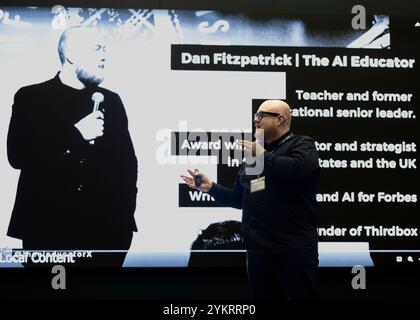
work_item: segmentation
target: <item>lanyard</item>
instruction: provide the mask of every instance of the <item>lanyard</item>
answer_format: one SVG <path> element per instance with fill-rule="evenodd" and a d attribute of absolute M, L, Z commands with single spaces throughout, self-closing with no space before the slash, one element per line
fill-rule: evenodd
<path fill-rule="evenodd" d="M 269 152 L 272 153 L 273 153 L 278 150 L 281 145 L 282 145 L 294 135 L 292 132 L 286 136 L 283 140 L 279 142 L 277 146 L 271 151 Z M 262 173 L 260 173 L 257 177 L 256 179 L 258 179 Z"/>
<path fill-rule="evenodd" d="M 272 151 L 269 152 L 272 153 L 273 153 L 282 145 L 294 135 L 292 132 L 289 134 L 280 142 L 279 143 Z"/>

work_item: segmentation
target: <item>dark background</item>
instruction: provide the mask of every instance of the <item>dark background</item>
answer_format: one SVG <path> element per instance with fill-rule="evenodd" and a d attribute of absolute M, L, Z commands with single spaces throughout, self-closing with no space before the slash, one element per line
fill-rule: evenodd
<path fill-rule="evenodd" d="M 198 300 L 202 299 L 247 300 L 249 297 L 245 267 L 226 268 L 160 269 L 155 269 L 67 270 L 67 290 L 58 292 L 51 289 L 51 280 L 53 276 L 50 270 L 0 269 L 0 300 L 19 299 L 143 299 L 163 299 L 174 300 L 185 299 Z M 0 1 L 0 6 L 52 6 L 58 4 L 70 6 L 97 7 L 129 7 L 214 10 L 233 12 L 263 12 L 325 14 L 350 14 L 352 7 L 357 4 L 363 4 L 368 12 L 389 14 L 396 23 L 392 28 L 392 47 L 409 50 L 414 49 L 418 44 L 420 29 L 413 28 L 415 22 L 420 20 L 420 4 L 416 1 L 348 1 L 324 1 L 298 0 L 276 1 L 260 0 L 256 1 L 246 0 L 146 1 L 57 1 Z M 395 299 L 420 299 L 420 266 L 407 268 L 408 267 L 386 267 L 367 268 L 367 290 L 353 290 L 351 286 L 352 273 L 350 268 L 324 268 L 320 270 L 322 295 L 327 300 L 347 299 L 356 300 Z M 403 207 L 400 213 L 405 212 Z"/>
<path fill-rule="evenodd" d="M 199 301 L 222 300 L 226 303 L 230 300 L 236 300 L 250 303 L 246 272 L 245 268 L 216 268 L 169 269 L 165 268 L 158 269 L 71 269 L 67 270 L 66 290 L 52 290 L 51 281 L 54 276 L 49 269 L 15 270 L 0 270 L 0 300 L 52 300 L 78 300 L 91 299 L 98 300 L 102 299 L 117 300 L 129 299 L 154 300 L 195 300 Z M 324 300 L 340 301 L 345 300 L 361 301 L 366 300 L 372 301 L 386 299 L 407 300 L 418 300 L 420 296 L 420 280 L 418 268 L 366 268 L 366 290 L 353 290 L 351 284 L 352 278 L 356 275 L 351 273 L 351 268 L 320 268 L 321 292 Z"/>

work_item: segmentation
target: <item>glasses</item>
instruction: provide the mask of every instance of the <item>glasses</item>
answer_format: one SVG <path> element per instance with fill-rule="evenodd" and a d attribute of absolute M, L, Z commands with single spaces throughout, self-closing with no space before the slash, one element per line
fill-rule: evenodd
<path fill-rule="evenodd" d="M 265 116 L 273 116 L 275 117 L 280 115 L 279 113 L 269 112 L 261 111 L 254 114 L 254 121 L 261 121 L 264 117 Z"/>

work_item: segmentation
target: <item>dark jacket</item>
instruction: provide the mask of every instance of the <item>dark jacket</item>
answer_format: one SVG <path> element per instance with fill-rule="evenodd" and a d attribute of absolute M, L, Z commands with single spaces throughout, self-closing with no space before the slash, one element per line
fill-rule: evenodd
<path fill-rule="evenodd" d="M 117 94 L 99 87 L 89 87 L 82 90 L 78 90 L 62 84 L 57 74 L 55 78 L 43 83 L 21 88 L 15 95 L 7 142 L 8 160 L 13 167 L 21 170 L 14 207 L 8 231 L 9 236 L 22 239 L 41 239 L 45 243 L 68 242 L 75 238 L 87 240 L 91 237 L 110 237 L 114 234 L 137 231 L 134 216 L 136 204 L 137 161 L 128 130 L 128 122 L 122 101 Z M 101 92 L 105 97 L 99 108 L 104 112 L 104 135 L 96 139 L 93 146 L 86 142 L 74 124 L 93 111 L 91 96 L 96 91 Z"/>
<path fill-rule="evenodd" d="M 316 213 L 317 206 L 316 194 L 320 171 L 318 155 L 314 142 L 311 138 L 290 133 L 285 135 L 267 147 L 271 151 L 266 151 L 264 155 L 264 170 L 260 177 L 265 176 L 265 190 L 250 193 L 250 181 L 258 177 L 245 175 L 245 165 L 242 166 L 232 189 L 226 188 L 214 183 L 209 192 L 216 200 L 229 206 L 244 210 L 242 218 L 245 244 L 248 249 L 258 251 L 266 251 L 285 252 L 300 248 L 317 246 Z"/>

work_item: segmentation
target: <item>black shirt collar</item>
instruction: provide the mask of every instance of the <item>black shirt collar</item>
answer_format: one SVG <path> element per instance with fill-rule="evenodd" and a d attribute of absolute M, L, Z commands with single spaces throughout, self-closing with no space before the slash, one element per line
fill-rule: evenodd
<path fill-rule="evenodd" d="M 59 70 L 56 75 L 53 79 L 56 83 L 66 88 L 69 88 L 73 90 L 81 92 L 82 91 L 93 91 L 98 89 L 98 85 L 84 84 L 85 86 L 84 88 L 80 89 L 75 88 L 68 85 L 62 82 L 59 76 L 60 72 Z"/>
<path fill-rule="evenodd" d="M 271 151 L 274 150 L 277 146 L 289 136 L 293 133 L 290 130 L 284 134 L 279 138 L 275 140 L 269 144 L 265 144 L 265 146 L 264 146 L 267 151 Z"/>

